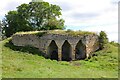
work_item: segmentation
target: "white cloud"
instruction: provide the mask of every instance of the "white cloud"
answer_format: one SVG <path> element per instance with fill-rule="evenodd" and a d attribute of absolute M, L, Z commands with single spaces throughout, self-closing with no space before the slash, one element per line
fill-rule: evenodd
<path fill-rule="evenodd" d="M 5 15 L 5 13 L 6 15 L 8 11 L 12 10 L 16 10 L 16 7 L 23 3 L 28 3 L 32 0 L 2 0 L 0 4 L 0 18 L 2 19 Z"/>
<path fill-rule="evenodd" d="M 101 31 L 105 31 L 107 34 L 110 41 L 117 41 L 118 39 L 118 27 L 117 26 L 119 25 L 115 24 L 110 24 L 112 25 L 108 25 L 96 26 L 92 27 L 94 26 L 92 26 L 84 28 L 83 30 L 88 31 L 92 31 L 98 33 Z"/>

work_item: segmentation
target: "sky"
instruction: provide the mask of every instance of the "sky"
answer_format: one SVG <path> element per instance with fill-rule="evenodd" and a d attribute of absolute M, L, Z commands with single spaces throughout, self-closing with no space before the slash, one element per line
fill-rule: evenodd
<path fill-rule="evenodd" d="M 118 42 L 118 3 L 120 0 L 43 0 L 52 4 L 54 4 L 59 5 L 62 9 L 62 17 L 65 21 L 66 29 L 78 30 L 87 31 L 92 31 L 98 33 L 101 31 L 105 31 L 107 33 L 109 40 L 110 41 L 114 41 Z M 0 4 L 0 20 L 2 20 L 7 12 L 11 10 L 16 10 L 16 7 L 23 3 L 28 3 L 32 0 L 3 0 Z"/>

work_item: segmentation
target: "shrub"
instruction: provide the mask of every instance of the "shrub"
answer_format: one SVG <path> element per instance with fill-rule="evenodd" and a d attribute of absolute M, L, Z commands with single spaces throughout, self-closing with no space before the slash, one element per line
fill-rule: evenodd
<path fill-rule="evenodd" d="M 113 41 L 111 41 L 110 44 L 112 44 L 114 46 L 118 47 L 120 44 Z"/>
<path fill-rule="evenodd" d="M 100 45 L 100 49 L 106 48 L 105 47 L 105 46 L 108 42 L 107 34 L 103 31 L 101 31 L 99 35 Z"/>

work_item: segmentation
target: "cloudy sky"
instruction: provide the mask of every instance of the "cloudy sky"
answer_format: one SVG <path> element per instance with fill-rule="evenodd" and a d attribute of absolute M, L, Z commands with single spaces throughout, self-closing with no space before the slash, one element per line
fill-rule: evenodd
<path fill-rule="evenodd" d="M 106 32 L 110 41 L 118 41 L 118 1 L 120 1 L 120 0 L 43 0 L 49 2 L 53 4 L 59 5 L 62 9 L 62 17 L 65 21 L 65 25 L 67 26 L 67 29 L 78 30 L 93 31 L 98 33 L 99 32 L 102 30 Z M 32 0 L 3 0 L 0 4 L 0 20 L 2 20 L 2 19 L 6 13 L 10 10 L 15 10 L 17 6 L 18 6 L 23 3 L 28 3 Z"/>

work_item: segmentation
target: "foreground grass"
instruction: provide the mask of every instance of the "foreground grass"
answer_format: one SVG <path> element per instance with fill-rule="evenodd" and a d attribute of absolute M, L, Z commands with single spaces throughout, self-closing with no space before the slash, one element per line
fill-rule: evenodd
<path fill-rule="evenodd" d="M 2 45 L 0 45 L 0 80 L 1 80 L 2 76 L 2 55 L 1 57 L 2 53 Z M 1 40 L 0 43 L 1 44 L 2 44 Z"/>
<path fill-rule="evenodd" d="M 9 47 L 5 46 L 6 44 L 7 42 L 8 44 L 9 39 L 7 39 L 3 41 L 1 45 L 3 46 L 2 51 L 2 61 L 3 63 L 2 68 L 3 70 L 2 77 L 7 78 L 118 78 L 118 51 L 117 47 L 114 46 L 109 44 L 107 46 L 104 50 L 96 52 L 94 57 L 93 57 L 90 59 L 83 60 L 70 62 L 61 61 L 57 61 L 48 59 L 46 59 L 38 54 L 37 50 L 31 49 L 33 48 L 28 48 L 28 52 L 25 48 L 25 50 L 22 48 L 17 48 L 13 50 L 14 46 Z M 31 51 L 35 51 L 36 54 L 32 54 L 35 53 Z"/>

